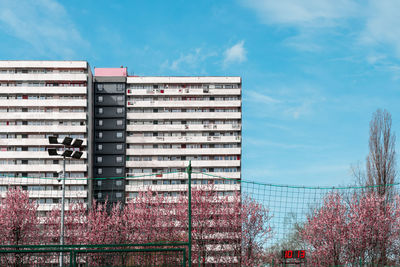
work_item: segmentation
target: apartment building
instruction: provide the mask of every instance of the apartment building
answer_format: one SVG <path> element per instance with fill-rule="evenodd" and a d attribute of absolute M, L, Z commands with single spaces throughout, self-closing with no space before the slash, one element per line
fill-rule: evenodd
<path fill-rule="evenodd" d="M 88 113 L 92 75 L 88 63 L 84 61 L 0 61 L 0 190 L 3 195 L 8 186 L 20 185 L 24 189 L 29 190 L 31 197 L 39 202 L 39 210 L 46 211 L 53 209 L 60 201 L 62 193 L 60 183 L 55 179 L 45 179 L 49 178 L 58 177 L 62 169 L 62 158 L 50 157 L 47 152 L 47 148 L 56 148 L 62 152 L 63 148 L 61 145 L 49 145 L 48 136 L 56 136 L 61 139 L 66 136 L 83 139 L 86 147 L 87 141 L 91 136 Z M 83 178 L 81 179 L 71 179 L 66 181 L 66 203 L 73 202 L 88 202 L 90 189 L 85 177 L 90 176 L 88 165 L 87 154 L 85 153 L 80 160 L 66 160 L 66 178 Z"/>
<path fill-rule="evenodd" d="M 62 159 L 48 156 L 47 149 L 57 147 L 61 152 L 62 146 L 49 144 L 48 136 L 82 138 L 86 147 L 84 155 L 80 160 L 66 160 L 67 178 L 79 178 L 66 180 L 66 202 L 88 202 L 93 198 L 100 201 L 123 202 L 149 187 L 168 196 L 173 196 L 187 189 L 187 176 L 184 172 L 191 159 L 193 170 L 193 184 L 214 184 L 221 195 L 230 195 L 241 188 L 237 181 L 241 176 L 241 77 L 146 77 L 128 76 L 126 68 L 96 68 L 93 76 L 88 62 L 82 61 L 0 61 L 0 191 L 4 192 L 9 185 L 20 185 L 30 191 L 31 198 L 38 199 L 42 211 L 51 209 L 60 202 L 61 186 L 57 179 L 44 179 L 57 177 L 62 169 Z M 227 177 L 233 180 L 219 180 L 215 176 Z M 93 181 L 85 177 L 102 178 Z"/>
<path fill-rule="evenodd" d="M 241 167 L 241 77 L 127 77 L 127 97 L 126 156 L 127 183 L 126 190 L 129 197 L 133 197 L 148 184 L 153 190 L 161 192 L 168 196 L 173 196 L 187 189 L 187 176 L 184 172 L 190 160 L 192 164 L 193 174 L 193 184 L 215 184 L 215 189 L 220 191 L 221 195 L 231 194 L 241 188 L 235 181 L 240 179 Z M 205 176 L 199 172 L 230 178 L 234 180 L 219 180 L 212 176 Z M 156 177 L 145 174 L 158 173 Z M 180 178 L 176 173 L 180 173 Z"/>

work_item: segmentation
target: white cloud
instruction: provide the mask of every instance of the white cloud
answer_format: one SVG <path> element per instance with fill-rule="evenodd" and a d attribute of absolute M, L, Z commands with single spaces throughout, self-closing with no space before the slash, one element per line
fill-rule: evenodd
<path fill-rule="evenodd" d="M 356 14 L 359 6 L 350 0 L 338 0 L 334 1 L 330 0 L 304 0 L 300 1 L 296 0 L 281 0 L 277 1 L 263 0 L 242 0 L 243 4 L 255 11 L 263 22 L 269 24 L 274 23 L 298 26 L 318 27 L 332 25 L 336 25 L 335 21 Z"/>
<path fill-rule="evenodd" d="M 316 147 L 310 146 L 312 145 L 300 144 L 286 143 L 270 141 L 265 139 L 247 138 L 245 140 L 244 138 L 245 144 L 254 146 L 259 147 L 274 147 L 282 149 L 311 149 Z"/>
<path fill-rule="evenodd" d="M 296 49 L 296 50 L 308 52 L 318 52 L 323 50 L 323 49 L 320 44 L 318 44 L 314 38 L 314 32 L 309 30 L 304 29 L 296 35 L 288 38 L 282 43 L 288 46 Z"/>
<path fill-rule="evenodd" d="M 75 56 L 77 49 L 87 48 L 90 45 L 82 37 L 67 13 L 63 6 L 54 0 L 17 1 L 9 0 L 0 1 L 0 29 L 6 33 L 19 39 L 31 45 L 32 49 L 32 55 L 39 55 L 51 57 L 57 56 L 63 58 L 70 58 Z"/>
<path fill-rule="evenodd" d="M 377 0 L 375 1 L 370 1 L 367 10 L 368 15 L 366 18 L 366 24 L 365 28 L 362 32 L 360 37 L 360 41 L 365 44 L 377 46 L 388 45 L 395 49 L 394 50 L 397 56 L 400 57 L 400 29 L 398 26 L 400 23 L 400 1 L 396 0 L 387 0 L 385 1 Z"/>
<path fill-rule="evenodd" d="M 170 67 L 174 70 L 178 70 L 180 66 L 180 65 L 184 64 L 189 65 L 195 65 L 200 58 L 200 54 L 201 50 L 200 48 L 196 48 L 194 53 L 191 53 L 184 55 L 181 54 L 180 57 L 172 62 Z"/>
<path fill-rule="evenodd" d="M 313 105 L 318 102 L 315 100 L 311 100 L 303 99 L 300 103 L 296 103 L 292 106 L 291 107 L 287 107 L 284 111 L 284 114 L 295 119 L 297 119 L 301 117 L 302 116 L 310 114 L 313 112 Z"/>
<path fill-rule="evenodd" d="M 289 27 L 296 29 L 293 35 L 286 38 L 283 43 L 298 50 L 310 52 L 325 51 L 324 47 L 332 45 L 332 42 L 326 40 L 334 40 L 344 47 L 347 46 L 351 49 L 358 48 L 365 55 L 366 62 L 374 66 L 385 58 L 385 65 L 390 65 L 380 69 L 395 73 L 395 79 L 398 75 L 397 61 L 400 57 L 400 16 L 400 0 L 369 0 L 365 1 L 351 0 L 280 0 L 276 1 L 266 0 L 238 0 L 245 6 L 254 11 L 258 16 L 261 22 L 270 25 Z M 371 57 L 371 49 L 373 54 L 379 54 L 379 58 Z"/>
<path fill-rule="evenodd" d="M 255 91 L 248 90 L 246 93 L 246 94 L 250 99 L 253 102 L 259 102 L 265 104 L 278 103 L 282 102 L 278 100 L 267 95 L 259 93 Z"/>
<path fill-rule="evenodd" d="M 380 54 L 371 54 L 367 56 L 366 59 L 369 64 L 374 64 L 386 59 L 387 58 L 386 55 Z"/>
<path fill-rule="evenodd" d="M 246 59 L 246 54 L 247 52 L 245 48 L 244 47 L 244 41 L 240 41 L 240 42 L 225 50 L 224 55 L 225 56 L 224 61 L 224 65 L 231 63 L 238 62 L 244 62 Z"/>
<path fill-rule="evenodd" d="M 180 54 L 180 56 L 176 59 L 171 61 L 167 60 L 162 64 L 162 68 L 167 68 L 172 70 L 181 72 L 185 72 L 189 69 L 200 69 L 203 62 L 204 62 L 209 58 L 217 55 L 216 53 L 212 52 L 206 52 L 201 48 L 197 48 L 193 51 L 185 54 Z"/>
<path fill-rule="evenodd" d="M 252 114 L 258 117 L 270 117 L 279 118 L 300 119 L 309 116 L 313 116 L 318 105 L 326 100 L 325 98 L 318 89 L 305 85 L 297 85 L 292 88 L 281 88 L 273 90 L 266 90 L 270 92 L 269 95 L 250 90 L 244 92 L 244 99 L 245 105 L 248 105 L 249 111 Z"/>

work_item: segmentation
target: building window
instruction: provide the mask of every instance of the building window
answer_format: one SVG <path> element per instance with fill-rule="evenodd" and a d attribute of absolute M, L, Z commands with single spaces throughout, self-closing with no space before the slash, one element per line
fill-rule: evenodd
<path fill-rule="evenodd" d="M 123 101 L 123 96 L 117 96 L 117 101 L 119 102 Z"/>
<path fill-rule="evenodd" d="M 123 108 L 117 108 L 116 113 L 119 114 L 123 113 Z"/>
<path fill-rule="evenodd" d="M 103 137 L 103 133 L 102 132 L 98 132 L 98 138 L 102 138 Z"/>
<path fill-rule="evenodd" d="M 121 132 L 117 132 L 116 134 L 116 138 L 122 138 L 123 137 L 123 133 Z"/>
<path fill-rule="evenodd" d="M 122 161 L 122 157 L 121 156 L 117 156 L 116 158 L 116 162 L 119 163 L 123 162 Z"/>
<path fill-rule="evenodd" d="M 102 186 L 102 181 L 97 181 L 97 185 L 100 186 Z"/>
<path fill-rule="evenodd" d="M 98 102 L 103 102 L 103 96 L 98 96 Z"/>
<path fill-rule="evenodd" d="M 117 91 L 123 91 L 124 89 L 124 84 L 117 84 Z"/>
<path fill-rule="evenodd" d="M 97 162 L 100 163 L 102 162 L 102 157 L 97 157 Z"/>
<path fill-rule="evenodd" d="M 103 114 L 103 108 L 98 108 L 98 112 L 99 114 Z"/>
<path fill-rule="evenodd" d="M 123 149 L 123 145 L 121 144 L 117 144 L 116 147 L 117 150 L 122 150 Z"/>
<path fill-rule="evenodd" d="M 122 168 L 116 168 L 116 174 L 122 174 Z M 122 183 L 120 182 L 122 181 L 118 181 L 117 180 L 117 184 L 118 186 L 118 182 Z"/>
<path fill-rule="evenodd" d="M 122 193 L 121 192 L 117 192 L 116 195 L 117 198 L 121 198 L 122 197 Z"/>
<path fill-rule="evenodd" d="M 98 192 L 98 198 L 102 198 L 102 193 L 100 192 Z"/>
<path fill-rule="evenodd" d="M 102 144 L 98 144 L 98 150 L 102 150 L 103 149 L 103 145 Z"/>
<path fill-rule="evenodd" d="M 103 126 L 103 120 L 98 120 L 98 126 Z"/>
<path fill-rule="evenodd" d="M 102 168 L 98 168 L 97 171 L 98 174 L 102 174 L 103 173 Z M 100 183 L 101 185 L 101 181 L 99 181 Z"/>
<path fill-rule="evenodd" d="M 117 120 L 116 123 L 117 126 L 119 126 L 123 125 L 123 121 L 121 120 Z"/>

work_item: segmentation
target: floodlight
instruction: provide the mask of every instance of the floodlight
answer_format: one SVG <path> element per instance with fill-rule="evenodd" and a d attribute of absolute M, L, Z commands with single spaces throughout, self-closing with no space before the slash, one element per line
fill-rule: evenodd
<path fill-rule="evenodd" d="M 72 150 L 65 150 L 62 154 L 63 157 L 71 157 L 71 156 L 73 152 Z"/>
<path fill-rule="evenodd" d="M 48 154 L 51 156 L 58 156 L 59 155 L 57 151 L 57 149 L 53 148 L 48 148 Z"/>
<path fill-rule="evenodd" d="M 74 139 L 74 142 L 72 144 L 73 147 L 81 147 L 83 143 L 83 140 L 79 139 Z"/>
<path fill-rule="evenodd" d="M 70 137 L 65 137 L 62 143 L 63 144 L 69 146 L 70 146 L 73 139 Z"/>
<path fill-rule="evenodd" d="M 49 136 L 48 139 L 49 139 L 49 143 L 52 144 L 59 144 L 58 141 L 57 137 L 55 136 Z"/>
<path fill-rule="evenodd" d="M 83 154 L 83 152 L 77 151 L 76 151 L 72 154 L 72 158 L 76 159 L 80 159 Z"/>

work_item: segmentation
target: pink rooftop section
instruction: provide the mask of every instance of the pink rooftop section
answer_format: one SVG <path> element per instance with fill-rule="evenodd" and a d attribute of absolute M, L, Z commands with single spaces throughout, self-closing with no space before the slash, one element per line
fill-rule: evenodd
<path fill-rule="evenodd" d="M 114 76 L 112 77 L 118 76 L 122 76 L 126 77 L 127 75 L 127 68 L 95 68 L 94 71 L 95 76 Z"/>

